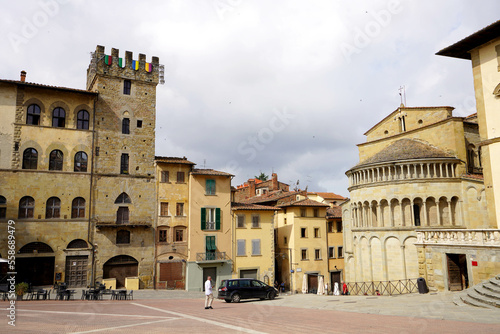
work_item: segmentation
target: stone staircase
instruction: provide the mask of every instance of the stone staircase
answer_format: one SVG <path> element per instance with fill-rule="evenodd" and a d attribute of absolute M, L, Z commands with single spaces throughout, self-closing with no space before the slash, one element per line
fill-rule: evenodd
<path fill-rule="evenodd" d="M 459 305 L 463 303 L 474 306 L 478 307 L 489 308 L 493 309 L 500 308 L 500 275 L 492 278 L 491 279 L 461 292 L 454 299 L 455 304 Z"/>

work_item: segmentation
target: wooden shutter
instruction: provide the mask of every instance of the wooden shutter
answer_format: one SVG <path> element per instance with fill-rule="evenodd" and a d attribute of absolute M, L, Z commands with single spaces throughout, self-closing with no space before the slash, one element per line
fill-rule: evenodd
<path fill-rule="evenodd" d="M 221 210 L 220 208 L 216 208 L 216 230 L 220 230 L 221 216 Z"/>
<path fill-rule="evenodd" d="M 206 208 L 201 208 L 201 230 L 205 230 L 206 228 Z"/>

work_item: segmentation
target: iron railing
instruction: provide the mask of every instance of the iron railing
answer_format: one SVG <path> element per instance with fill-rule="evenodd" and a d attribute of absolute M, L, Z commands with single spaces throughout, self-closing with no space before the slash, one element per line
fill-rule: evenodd
<path fill-rule="evenodd" d="M 381 296 L 382 295 L 407 294 L 411 293 L 418 292 L 417 279 L 402 279 L 404 280 L 388 281 L 357 282 L 347 283 L 348 290 L 350 295 L 377 295 L 377 289 Z"/>
<path fill-rule="evenodd" d="M 197 253 L 196 260 L 197 261 L 224 261 L 231 260 L 226 256 L 226 252 L 208 252 L 204 253 Z"/>

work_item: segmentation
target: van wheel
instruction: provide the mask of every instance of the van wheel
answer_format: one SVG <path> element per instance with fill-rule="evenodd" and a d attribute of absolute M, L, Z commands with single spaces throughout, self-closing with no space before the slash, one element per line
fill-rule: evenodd
<path fill-rule="evenodd" d="M 226 304 L 227 303 L 230 303 L 231 301 L 231 299 L 225 299 Z"/>
<path fill-rule="evenodd" d="M 273 300 L 275 297 L 275 293 L 271 291 L 271 292 L 268 293 L 267 297 L 269 300 Z"/>
<path fill-rule="evenodd" d="M 238 293 L 234 293 L 236 294 L 233 294 L 231 298 L 232 302 L 237 303 L 239 303 L 241 298 L 240 299 L 240 295 Z"/>

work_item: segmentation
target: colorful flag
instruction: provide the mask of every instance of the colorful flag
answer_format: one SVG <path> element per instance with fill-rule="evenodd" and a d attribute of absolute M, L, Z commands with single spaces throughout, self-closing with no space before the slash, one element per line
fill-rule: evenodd
<path fill-rule="evenodd" d="M 139 70 L 139 61 L 133 60 L 132 63 L 132 68 L 135 70 Z"/>
<path fill-rule="evenodd" d="M 110 65 L 112 64 L 112 56 L 105 55 L 105 64 Z"/>
<path fill-rule="evenodd" d="M 119 58 L 118 60 L 118 64 L 120 68 L 124 68 L 125 66 L 125 60 L 124 62 L 123 58 Z"/>
<path fill-rule="evenodd" d="M 147 63 L 146 61 L 145 66 L 145 70 L 148 72 L 152 72 L 152 65 L 151 63 Z"/>

